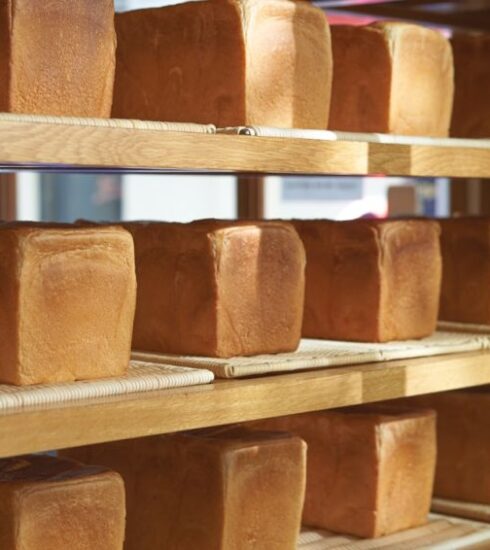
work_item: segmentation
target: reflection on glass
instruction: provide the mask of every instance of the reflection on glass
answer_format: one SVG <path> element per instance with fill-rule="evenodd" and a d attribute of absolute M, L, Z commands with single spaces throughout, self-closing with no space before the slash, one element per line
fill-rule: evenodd
<path fill-rule="evenodd" d="M 99 221 L 106 220 L 115 221 L 121 219 L 122 206 L 121 199 L 121 178 L 116 175 L 49 174 L 42 174 L 41 179 L 41 217 L 42 221 L 72 222 L 80 218 L 84 218 Z"/>

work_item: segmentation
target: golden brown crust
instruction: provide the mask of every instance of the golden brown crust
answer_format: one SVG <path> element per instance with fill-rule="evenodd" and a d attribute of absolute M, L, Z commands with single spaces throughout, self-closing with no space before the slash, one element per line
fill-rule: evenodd
<path fill-rule="evenodd" d="M 294 224 L 304 244 L 307 257 L 306 274 L 305 307 L 302 333 L 304 337 L 312 338 L 349 339 L 375 341 L 379 339 L 378 321 L 381 279 L 377 245 L 374 231 L 367 224 L 350 224 L 351 232 L 343 232 L 344 224 L 337 230 L 336 222 L 322 221 L 296 221 Z"/>
<path fill-rule="evenodd" d="M 9 108 L 10 86 L 10 66 L 9 61 L 11 57 L 11 43 L 10 39 L 11 33 L 11 15 L 10 2 L 6 0 L 1 0 L 0 3 L 0 81 L 2 84 L 0 87 L 0 112 L 8 112 Z"/>
<path fill-rule="evenodd" d="M 378 490 L 378 498 L 383 504 L 377 516 L 376 536 L 379 536 L 420 526 L 427 522 L 431 504 L 436 464 L 436 416 L 432 411 L 416 416 L 380 424 L 377 436 L 380 443 L 380 459 Z"/>
<path fill-rule="evenodd" d="M 490 324 L 490 293 L 487 289 L 490 278 L 490 218 L 455 218 L 440 220 L 441 230 L 441 248 L 443 260 L 443 273 L 439 319 L 449 321 L 482 324 Z"/>
<path fill-rule="evenodd" d="M 455 97 L 451 128 L 451 136 L 465 138 L 490 138 L 490 98 L 488 92 L 490 88 L 490 65 L 488 61 L 490 57 L 490 34 L 476 33 L 455 33 L 451 40 L 454 58 L 455 72 Z"/>
<path fill-rule="evenodd" d="M 65 455 L 107 465 L 120 472 L 126 482 L 128 507 L 126 550 L 151 550 L 164 547 L 170 550 L 212 550 L 218 548 L 240 548 L 244 550 L 295 550 L 300 525 L 306 474 L 306 446 L 299 438 L 283 434 L 251 434 L 241 431 L 218 430 L 143 439 L 88 447 L 64 451 Z"/>
<path fill-rule="evenodd" d="M 11 337 L 0 342 L 0 381 L 20 385 L 60 382 L 123 375 L 128 368 L 136 294 L 136 286 L 133 243 L 130 234 L 121 228 L 112 227 L 82 228 L 29 224 L 6 224 L 0 227 L 0 248 L 2 255 L 0 266 L 0 285 L 6 306 L 0 315 L 0 325 Z"/>
<path fill-rule="evenodd" d="M 304 291 L 304 250 L 297 234 L 289 224 L 260 222 L 221 222 L 209 220 L 190 224 L 132 222 L 124 225 L 132 234 L 135 242 L 138 295 L 133 342 L 134 349 L 168 353 L 201 355 L 222 357 L 291 351 L 297 348 L 300 339 Z"/>
<path fill-rule="evenodd" d="M 390 132 L 403 135 L 418 135 L 448 138 L 454 98 L 454 67 L 451 47 L 449 42 L 439 31 L 409 24 L 386 23 L 380 27 L 390 36 L 393 59 L 393 71 L 392 92 L 390 108 Z"/>
<path fill-rule="evenodd" d="M 261 125 L 265 126 L 326 128 L 330 102 L 332 67 L 329 28 L 323 13 L 310 5 L 279 0 L 207 0 L 162 8 L 129 12 L 115 16 L 118 38 L 117 65 L 113 116 L 117 117 L 213 124 L 218 126 Z M 275 38 L 273 49 L 270 40 L 272 34 Z"/>
<path fill-rule="evenodd" d="M 410 400 L 414 405 L 434 408 L 437 413 L 437 438 L 438 454 L 434 494 L 439 497 L 461 501 L 490 504 L 490 470 L 488 466 L 490 462 L 490 417 L 488 413 L 490 402 L 490 387 L 477 391 L 465 390 L 422 396 Z"/>
<path fill-rule="evenodd" d="M 245 52 L 238 6 L 226 1 L 218 2 L 204 1 L 154 9 L 132 11 L 115 15 L 118 39 L 117 62 L 113 112 L 113 117 L 182 122 L 213 123 L 222 126 L 243 124 L 245 116 Z"/>
<path fill-rule="evenodd" d="M 46 456 L 26 456 L 13 459 L 0 460 L 0 547 L 7 549 L 27 548 L 34 550 L 51 550 L 55 548 L 70 548 L 74 550 L 122 550 L 124 538 L 125 520 L 125 506 L 124 483 L 119 475 L 102 467 L 84 466 L 75 462 Z"/>
<path fill-rule="evenodd" d="M 98 0 L 94 2 L 63 0 L 52 0 L 48 2 L 39 2 L 35 0 L 1 0 L 0 6 L 0 79 L 2 86 L 0 93 L 0 107 L 2 111 L 21 113 L 98 117 L 109 117 L 111 109 L 115 67 L 116 38 L 114 24 L 114 0 Z"/>
<path fill-rule="evenodd" d="M 371 406 L 344 410 L 319 412 L 260 421 L 251 425 L 259 429 L 284 430 L 294 433 L 306 441 L 308 446 L 306 499 L 303 514 L 303 524 L 362 537 L 377 537 L 424 524 L 427 520 L 432 492 L 436 456 L 435 439 L 435 414 L 431 411 L 414 411 L 409 409 Z"/>
<path fill-rule="evenodd" d="M 441 259 L 439 247 L 439 228 L 437 223 L 426 220 L 408 221 L 379 221 L 361 220 L 346 222 L 333 222 L 322 220 L 294 221 L 294 225 L 303 241 L 307 256 L 305 306 L 303 329 L 303 337 L 374 342 L 381 342 L 425 337 L 433 333 L 436 327 L 441 275 Z"/>
<path fill-rule="evenodd" d="M 392 66 L 388 44 L 382 33 L 369 26 L 363 27 L 333 25 L 331 29 L 332 37 L 332 46 L 335 70 L 332 88 L 332 100 L 329 127 L 334 130 L 358 132 L 389 132 L 389 111 L 392 75 Z M 365 55 L 369 52 L 370 62 L 366 62 L 360 49 L 361 45 Z"/>
<path fill-rule="evenodd" d="M 380 328 L 383 341 L 422 338 L 431 335 L 436 329 L 438 314 L 442 273 L 442 263 L 439 240 L 440 228 L 437 222 L 426 220 L 382 224 L 382 238 L 380 245 L 382 263 L 387 283 L 382 286 Z"/>
<path fill-rule="evenodd" d="M 332 93 L 332 107 L 329 127 L 334 130 L 365 132 L 374 132 L 441 137 L 448 136 L 452 109 L 454 88 L 453 77 L 453 63 L 450 45 L 443 34 L 411 23 L 374 23 L 365 27 L 349 26 L 332 26 L 332 41 L 335 69 Z"/>
<path fill-rule="evenodd" d="M 124 226 L 131 232 L 134 240 L 136 268 L 138 284 L 136 313 L 133 334 L 133 349 L 174 353 L 193 353 L 204 352 L 212 355 L 217 346 L 217 314 L 216 309 L 217 289 L 211 244 L 205 234 L 182 231 L 180 224 L 163 224 L 129 223 Z"/>
<path fill-rule="evenodd" d="M 281 0 L 259 1 L 242 1 L 245 10 L 244 21 L 246 40 L 247 65 L 246 70 L 246 124 L 283 127 L 327 129 L 330 107 L 333 70 L 330 30 L 324 12 L 306 3 L 285 2 Z M 275 37 L 273 47 L 271 43 L 271 36 Z"/>

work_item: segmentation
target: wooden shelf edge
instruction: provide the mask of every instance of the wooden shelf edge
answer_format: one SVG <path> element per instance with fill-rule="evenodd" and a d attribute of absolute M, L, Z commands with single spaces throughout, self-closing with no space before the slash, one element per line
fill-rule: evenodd
<path fill-rule="evenodd" d="M 53 406 L 0 415 L 0 457 L 159 434 L 305 412 L 392 399 L 486 384 L 490 384 L 490 352 L 469 353 L 328 369 L 242 380 L 218 381 L 211 385 L 162 391 L 136 395 L 84 401 L 60 406 Z"/>
<path fill-rule="evenodd" d="M 369 149 L 369 172 L 373 174 L 397 175 L 401 176 L 420 177 L 482 178 L 490 178 L 490 150 L 476 147 L 446 147 L 434 145 L 399 145 L 375 143 L 371 143 Z"/>
<path fill-rule="evenodd" d="M 331 141 L 314 139 L 204 134 L 176 132 L 148 129 L 94 126 L 89 124 L 74 124 L 24 120 L 0 120 L 0 166 L 14 170 L 19 169 L 71 171 L 109 171 L 166 173 L 170 172 L 284 174 L 327 175 L 373 175 L 429 177 L 490 177 L 490 148 L 473 146 L 444 146 L 425 144 L 392 144 L 361 141 Z"/>
<path fill-rule="evenodd" d="M 368 143 L 324 141 L 315 140 L 199 134 L 121 128 L 99 127 L 41 122 L 18 122 L 0 121 L 0 164 L 7 167 L 27 167 L 33 169 L 54 168 L 81 171 L 85 169 L 117 169 L 129 172 L 133 170 L 218 172 L 233 173 L 260 173 L 363 174 L 367 172 Z"/>

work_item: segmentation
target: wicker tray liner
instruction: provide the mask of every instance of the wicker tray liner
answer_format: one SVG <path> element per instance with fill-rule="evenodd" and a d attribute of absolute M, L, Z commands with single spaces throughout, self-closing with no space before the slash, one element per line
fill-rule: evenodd
<path fill-rule="evenodd" d="M 78 126 L 83 127 L 106 128 L 145 130 L 168 132 L 177 132 L 205 134 L 216 134 L 216 127 L 211 124 L 204 125 L 191 123 L 149 121 L 130 119 L 96 118 L 61 116 L 39 115 L 7 113 L 0 113 L 0 122 L 23 123 L 54 124 L 64 126 Z"/>
<path fill-rule="evenodd" d="M 372 133 L 363 133 L 310 129 L 291 129 L 262 126 L 239 126 L 233 127 L 217 128 L 217 134 L 238 135 L 257 137 L 264 137 L 298 139 L 305 139 L 327 141 L 349 141 L 369 143 L 377 143 L 399 145 L 412 145 L 416 146 L 425 145 L 429 146 L 475 148 L 486 149 L 490 148 L 490 139 L 435 138 L 424 136 L 407 136 L 390 134 Z"/>
<path fill-rule="evenodd" d="M 428 525 L 376 539 L 360 539 L 319 530 L 304 528 L 301 533 L 298 542 L 297 550 L 376 550 L 380 549 L 395 550 L 417 550 L 421 549 L 442 550 L 454 550 L 474 548 L 490 548 L 490 525 L 449 517 L 431 514 Z"/>
<path fill-rule="evenodd" d="M 459 332 L 478 334 L 490 334 L 490 325 L 489 325 L 462 323 L 443 321 L 438 321 L 438 329 L 442 331 Z"/>
<path fill-rule="evenodd" d="M 206 384 L 212 382 L 214 378 L 213 373 L 207 370 L 193 369 L 171 365 L 155 364 L 147 362 L 132 361 L 126 376 L 94 380 L 20 387 L 8 385 L 0 385 L 0 412 L 22 410 L 26 408 L 58 404 L 88 399 L 140 393 L 172 388 Z"/>
<path fill-rule="evenodd" d="M 454 517 L 462 518 L 490 524 L 490 504 L 483 504 L 459 501 L 434 497 L 432 503 L 432 511 L 435 513 L 447 515 Z"/>
<path fill-rule="evenodd" d="M 490 334 L 453 332 L 439 331 L 430 337 L 420 340 L 375 344 L 303 339 L 297 352 L 283 354 L 223 359 L 189 356 L 166 355 L 134 351 L 132 359 L 211 370 L 218 378 L 235 378 L 285 372 L 395 360 L 467 352 L 490 349 Z"/>

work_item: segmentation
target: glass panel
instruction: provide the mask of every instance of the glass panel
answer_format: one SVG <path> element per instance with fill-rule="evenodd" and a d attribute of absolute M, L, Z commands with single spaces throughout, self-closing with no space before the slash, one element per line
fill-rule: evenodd
<path fill-rule="evenodd" d="M 116 11 L 126 11 L 130 9 L 140 9 L 156 7 L 160 7 L 168 5 L 183 3 L 189 0 L 115 0 L 115 7 Z"/>
<path fill-rule="evenodd" d="M 24 172 L 17 175 L 18 200 L 17 205 L 18 219 L 66 222 L 72 222 L 80 218 L 98 221 L 113 221 L 135 219 L 148 219 L 172 221 L 188 221 L 201 218 L 225 218 L 232 219 L 236 217 L 236 181 L 234 176 L 187 176 L 183 175 L 165 176 L 136 175 L 120 176 L 112 174 L 107 175 L 57 174 L 40 174 Z"/>
<path fill-rule="evenodd" d="M 302 218 L 306 219 L 321 218 L 342 220 L 360 218 L 382 218 L 388 216 L 405 216 L 409 215 L 440 216 L 449 215 L 448 179 L 425 179 L 378 177 L 300 177 L 269 177 L 266 181 L 266 194 L 265 209 L 267 218 Z"/>
<path fill-rule="evenodd" d="M 121 180 L 119 176 L 113 175 L 50 174 L 42 174 L 41 179 L 41 220 L 45 221 L 72 222 L 79 218 L 89 219 L 97 221 L 108 220 L 120 220 L 122 208 L 121 191 Z"/>
<path fill-rule="evenodd" d="M 178 174 L 172 176 L 154 176 L 128 175 L 123 177 L 123 187 L 122 192 L 123 202 L 122 219 L 148 219 L 174 221 L 189 221 L 202 218 L 225 218 L 232 219 L 236 217 L 236 178 L 232 176 L 189 176 Z"/>

